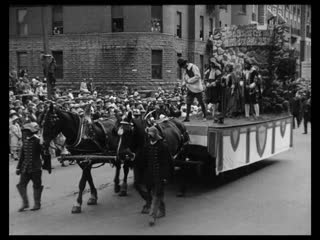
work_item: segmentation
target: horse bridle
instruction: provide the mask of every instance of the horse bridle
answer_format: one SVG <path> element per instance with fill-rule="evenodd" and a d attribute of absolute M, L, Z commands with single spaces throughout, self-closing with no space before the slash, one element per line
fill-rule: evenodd
<path fill-rule="evenodd" d="M 128 122 L 123 120 L 120 122 L 120 126 L 121 126 L 123 130 L 123 126 L 128 126 L 129 128 L 130 133 L 133 133 L 134 125 L 132 122 Z M 136 154 L 130 150 L 130 154 L 134 155 L 130 158 L 130 161 L 134 161 L 134 160 L 136 156 Z M 120 140 L 122 138 L 123 134 L 123 131 L 122 134 L 119 134 L 120 127 L 118 130 L 118 134 L 121 136 Z"/>

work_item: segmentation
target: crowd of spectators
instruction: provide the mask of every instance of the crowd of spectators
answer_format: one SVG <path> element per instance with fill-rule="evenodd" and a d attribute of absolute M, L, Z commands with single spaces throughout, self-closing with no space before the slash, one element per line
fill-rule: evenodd
<path fill-rule="evenodd" d="M 118 114 L 123 114 L 131 110 L 136 118 L 152 111 L 151 117 L 155 119 L 160 119 L 166 116 L 185 117 L 187 107 L 185 101 L 186 91 L 178 82 L 171 91 L 162 89 L 161 87 L 150 95 L 140 92 L 136 89 L 129 89 L 126 85 L 119 91 L 110 91 L 107 95 L 96 90 L 93 83 L 93 79 L 89 78 L 80 83 L 80 88 L 76 89 L 62 89 L 56 88 L 51 100 L 47 100 L 47 84 L 45 78 L 41 79 L 38 76 L 30 79 L 27 71 L 23 70 L 18 73 L 12 68 L 9 74 L 9 125 L 10 129 L 9 140 L 9 152 L 12 158 L 17 160 L 19 155 L 19 150 L 21 147 L 21 129 L 24 124 L 31 122 L 38 122 L 39 116 L 45 109 L 46 105 L 52 102 L 57 106 L 66 111 L 70 111 L 81 116 L 84 114 L 84 110 L 87 105 L 91 103 L 91 114 L 92 120 L 96 120 L 100 118 L 108 118 Z M 290 100 L 291 112 L 302 117 L 302 108 L 304 100 L 297 94 L 296 98 Z M 191 116 L 201 116 L 201 109 L 196 99 L 191 108 Z M 295 99 L 302 101 L 301 106 L 298 110 L 295 103 Z M 244 115 L 243 108 L 240 106 L 239 112 L 240 116 Z M 211 107 L 207 107 L 210 116 Z M 310 96 L 308 98 L 311 105 Z"/>
<path fill-rule="evenodd" d="M 91 103 L 91 114 L 92 120 L 96 120 L 100 118 L 108 118 L 118 114 L 123 114 L 131 110 L 135 117 L 141 116 L 145 113 L 154 110 L 151 114 L 154 119 L 158 119 L 167 116 L 184 116 L 186 111 L 186 107 L 181 87 L 177 84 L 173 91 L 167 91 L 159 87 L 157 91 L 149 97 L 144 94 L 139 93 L 138 89 L 130 89 L 125 86 L 119 92 L 111 91 L 105 95 L 97 91 L 93 85 L 93 79 L 89 78 L 80 83 L 80 88 L 76 89 L 62 89 L 56 88 L 50 101 L 47 97 L 47 92 L 46 79 L 38 77 L 29 79 L 27 71 L 17 74 L 12 69 L 9 75 L 9 127 L 10 131 L 9 138 L 9 151 L 10 155 L 13 159 L 18 160 L 19 150 L 21 147 L 22 137 L 21 130 L 24 124 L 32 122 L 39 122 L 39 116 L 45 109 L 48 104 L 52 103 L 63 110 L 72 112 L 83 116 L 85 107 Z M 197 115 L 199 110 L 196 101 L 193 107 L 193 115 Z"/>

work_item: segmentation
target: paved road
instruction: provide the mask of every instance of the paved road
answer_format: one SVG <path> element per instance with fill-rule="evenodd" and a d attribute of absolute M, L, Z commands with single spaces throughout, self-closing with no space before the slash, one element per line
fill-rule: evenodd
<path fill-rule="evenodd" d="M 83 213 L 76 215 L 71 213 L 72 205 L 76 198 L 77 187 L 81 172 L 79 167 L 75 165 L 63 168 L 55 161 L 56 166 L 51 175 L 43 171 L 43 182 L 45 186 L 43 194 L 43 208 L 36 212 L 28 211 L 21 213 L 17 213 L 21 201 L 15 188 L 18 178 L 15 174 L 15 162 L 10 162 L 10 178 L 9 235 L 37 234 L 46 235 L 146 235 L 177 235 L 181 234 L 194 235 L 258 235 L 262 234 L 273 235 L 300 235 L 311 234 L 311 136 L 302 134 L 303 128 L 294 130 L 294 148 L 267 160 L 261 161 L 251 167 L 249 173 L 239 173 L 226 176 L 225 180 L 214 186 L 205 186 L 195 183 L 190 186 L 187 198 L 175 198 L 176 186 L 169 186 L 166 193 L 167 216 L 157 222 L 156 226 L 149 228 L 147 216 L 139 213 L 143 203 L 132 185 L 132 173 L 129 174 L 129 197 L 119 197 L 113 193 L 113 180 L 114 168 L 106 166 L 93 170 L 93 177 L 98 189 L 99 198 L 97 206 L 87 206 L 86 204 L 89 194 L 84 195 Z M 31 184 L 29 184 L 29 196 L 32 200 L 32 191 Z"/>

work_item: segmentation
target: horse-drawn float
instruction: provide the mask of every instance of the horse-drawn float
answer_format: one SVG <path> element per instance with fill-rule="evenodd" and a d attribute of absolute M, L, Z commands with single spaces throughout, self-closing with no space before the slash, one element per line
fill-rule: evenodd
<path fill-rule="evenodd" d="M 173 165 L 186 165 L 199 166 L 201 176 L 216 176 L 223 172 L 239 168 L 270 157 L 292 147 L 292 116 L 288 115 L 281 116 L 264 116 L 262 120 L 226 119 L 224 124 L 213 123 L 213 121 L 193 120 L 184 124 L 176 118 L 169 118 L 156 123 L 157 128 L 162 136 L 167 142 L 173 161 Z M 134 118 L 131 112 L 121 118 L 90 122 L 90 113 L 82 118 L 75 114 L 61 110 L 51 104 L 41 117 L 42 121 L 44 153 L 47 157 L 50 143 L 60 132 L 66 137 L 66 145 L 72 156 L 63 156 L 62 160 L 76 161 L 82 170 L 82 176 L 79 183 L 79 192 L 76 203 L 73 207 L 72 213 L 81 213 L 82 196 L 87 181 L 89 183 L 91 195 L 87 205 L 97 205 L 97 192 L 91 174 L 91 168 L 96 164 L 111 163 L 117 167 L 114 180 L 114 191 L 125 197 L 127 193 L 127 178 L 130 166 L 134 168 L 134 177 L 139 176 L 139 164 L 145 160 L 143 153 L 146 131 L 150 125 L 149 119 L 141 118 Z M 143 198 L 144 193 L 141 189 L 139 182 L 135 180 L 134 186 Z M 121 186 L 119 178 L 121 166 L 123 166 L 124 175 Z M 87 111 L 91 108 L 89 104 Z"/>
<path fill-rule="evenodd" d="M 224 172 L 242 167 L 271 157 L 277 154 L 290 149 L 293 145 L 292 124 L 292 116 L 288 115 L 278 116 L 268 116 L 264 115 L 263 120 L 254 120 L 250 121 L 242 119 L 226 119 L 224 124 L 217 124 L 210 121 L 195 120 L 185 123 L 187 129 L 190 137 L 190 141 L 187 152 L 188 157 L 192 162 L 196 161 L 204 163 L 201 174 L 205 174 L 218 175 Z"/>

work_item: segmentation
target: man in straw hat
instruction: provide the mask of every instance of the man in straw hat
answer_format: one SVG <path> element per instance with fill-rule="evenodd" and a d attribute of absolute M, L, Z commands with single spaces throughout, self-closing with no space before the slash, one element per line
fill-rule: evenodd
<path fill-rule="evenodd" d="M 154 125 L 146 130 L 148 135 L 148 140 L 146 145 L 145 150 L 147 165 L 147 172 L 146 176 L 147 184 L 148 188 L 151 189 L 152 195 L 152 201 L 150 213 L 150 220 L 149 222 L 150 226 L 154 226 L 156 218 L 165 217 L 164 189 L 165 183 L 169 179 L 171 171 L 171 167 L 170 161 L 171 157 L 169 151 L 168 145 L 159 134 L 158 130 Z"/>
<path fill-rule="evenodd" d="M 204 118 L 205 121 L 206 119 L 206 109 L 203 101 L 203 97 L 202 94 L 204 90 L 204 88 L 201 81 L 201 77 L 199 69 L 195 64 L 191 63 L 190 63 L 186 60 L 179 58 L 177 62 L 180 68 L 184 69 L 182 80 L 183 78 L 183 85 L 186 85 L 187 89 L 187 113 L 184 122 L 190 122 L 189 117 L 191 109 L 191 105 L 195 99 L 193 98 L 197 98 L 202 110 Z"/>
<path fill-rule="evenodd" d="M 17 186 L 18 191 L 23 201 L 21 208 L 19 208 L 19 212 L 23 211 L 27 208 L 29 208 L 29 203 L 27 195 L 27 186 L 30 180 L 32 180 L 33 184 L 34 207 L 30 210 L 37 210 L 41 208 L 41 194 L 43 189 L 41 177 L 42 173 L 42 165 L 40 156 L 41 152 L 40 138 L 37 134 L 39 130 L 39 125 L 35 122 L 24 124 L 23 128 L 24 136 L 22 149 L 20 158 L 16 168 L 16 174 L 20 176 L 20 180 Z"/>

